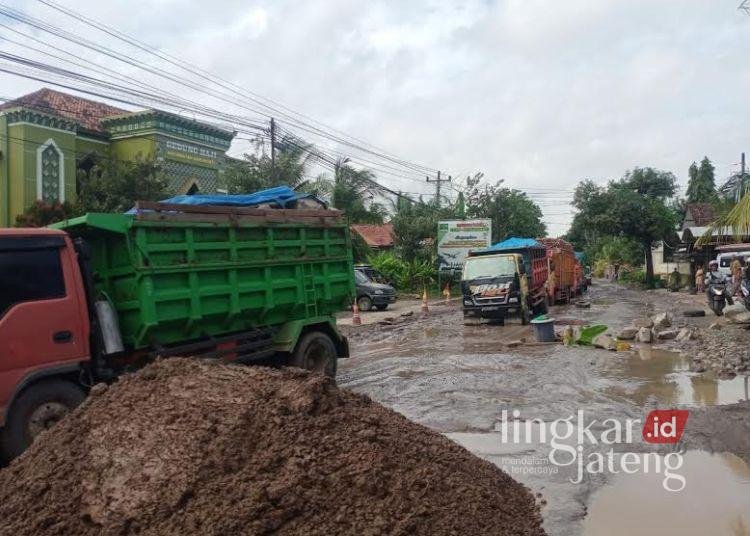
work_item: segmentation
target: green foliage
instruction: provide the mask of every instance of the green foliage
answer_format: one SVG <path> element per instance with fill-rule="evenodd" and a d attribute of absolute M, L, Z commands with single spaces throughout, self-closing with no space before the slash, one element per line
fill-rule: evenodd
<path fill-rule="evenodd" d="M 708 157 L 704 157 L 701 162 L 699 168 L 694 161 L 690 167 L 688 172 L 689 178 L 686 196 L 688 203 L 709 202 L 714 203 L 718 198 L 716 190 L 715 177 L 714 173 L 715 169 Z"/>
<path fill-rule="evenodd" d="M 283 185 L 296 189 L 303 185 L 305 175 L 314 161 L 314 146 L 290 135 L 286 135 L 278 142 L 273 167 L 271 156 L 260 149 L 262 140 L 256 142 L 257 153 L 245 154 L 241 160 L 234 159 L 229 161 L 224 172 L 224 176 L 228 192 L 232 194 L 240 194 L 249 193 L 276 186 Z"/>
<path fill-rule="evenodd" d="M 721 215 L 709 228 L 705 235 L 698 240 L 698 245 L 709 243 L 712 239 L 712 234 L 716 232 L 722 235 L 731 235 L 738 241 L 746 239 L 750 234 L 750 191 L 743 196 L 739 202 L 735 205 L 726 213 Z"/>
<path fill-rule="evenodd" d="M 48 203 L 38 200 L 28 207 L 23 214 L 16 216 L 15 227 L 43 227 L 69 218 L 74 215 L 74 208 L 69 202 L 59 203 L 61 202 Z"/>
<path fill-rule="evenodd" d="M 488 184 L 480 185 L 481 174 L 477 174 L 474 178 L 470 178 L 467 182 L 466 208 L 467 216 L 471 218 L 484 218 L 492 220 L 492 237 L 493 243 L 512 236 L 529 237 L 534 238 L 546 236 L 546 227 L 542 220 L 543 215 L 541 210 L 525 193 L 518 190 L 502 187 L 500 181 L 493 185 Z"/>
<path fill-rule="evenodd" d="M 351 223 L 382 224 L 388 214 L 384 206 L 372 201 L 382 190 L 375 180 L 374 174 L 370 171 L 365 169 L 359 170 L 351 166 L 347 157 L 337 160 L 334 166 L 334 174 L 331 179 L 326 175 L 321 175 L 312 183 L 305 185 L 304 189 L 329 201 L 331 206 L 343 211 Z"/>
<path fill-rule="evenodd" d="M 604 260 L 610 264 L 633 265 L 640 265 L 643 261 L 643 251 L 641 245 L 630 238 L 625 236 L 602 236 L 597 243 L 593 257 Z"/>
<path fill-rule="evenodd" d="M 647 283 L 647 279 L 646 272 L 641 268 L 632 268 L 626 267 L 621 269 L 619 273 L 619 279 L 621 282 L 632 283 L 637 283 L 642 284 Z"/>
<path fill-rule="evenodd" d="M 133 207 L 135 200 L 154 201 L 168 196 L 168 182 L 164 174 L 152 159 L 143 159 L 139 154 L 133 161 L 125 161 L 113 158 L 101 158 L 87 171 L 79 169 L 77 185 L 78 192 L 76 205 L 73 209 L 79 214 L 90 212 L 124 212 Z"/>
<path fill-rule="evenodd" d="M 397 289 L 401 291 L 410 291 L 419 292 L 424 288 L 433 285 L 437 280 L 437 271 L 435 263 L 425 259 L 414 259 L 410 261 L 406 261 L 390 252 L 383 252 L 370 257 L 369 262 L 376 270 L 383 274 L 386 279 L 393 282 Z"/>
<path fill-rule="evenodd" d="M 676 179 L 672 173 L 656 170 L 652 168 L 635 168 L 619 181 L 610 184 L 609 189 L 613 201 L 607 218 L 612 229 L 616 229 L 620 235 L 629 237 L 637 241 L 642 245 L 647 258 L 647 276 L 649 280 L 654 276 L 651 256 L 651 249 L 660 241 L 671 238 L 677 223 L 676 213 L 667 205 L 667 200 L 675 195 Z"/>
<path fill-rule="evenodd" d="M 357 233 L 352 232 L 350 233 L 352 242 L 353 258 L 355 263 L 360 263 L 369 262 L 368 258 L 371 254 L 371 250 L 363 238 Z"/>
<path fill-rule="evenodd" d="M 417 260 L 428 260 L 432 262 L 436 261 L 436 251 L 435 240 L 437 232 L 438 221 L 445 219 L 456 219 L 454 207 L 438 207 L 435 202 L 411 202 L 402 199 L 397 203 L 396 212 L 391 220 L 394 230 L 394 245 L 398 256 L 409 262 Z"/>
<path fill-rule="evenodd" d="M 602 239 L 608 236 L 626 239 L 639 245 L 646 260 L 646 279 L 650 284 L 653 279 L 653 268 L 652 249 L 660 241 L 671 239 L 679 217 L 673 205 L 669 203 L 676 190 L 676 179 L 672 173 L 649 168 L 634 168 L 618 181 L 613 181 L 605 188 L 588 181 L 581 182 L 575 192 L 573 205 L 577 210 L 569 236 L 576 247 L 582 248 L 595 259 L 602 258 L 602 249 L 608 243 Z M 613 243 L 607 255 L 612 256 L 612 249 L 625 248 L 621 256 L 630 258 L 635 262 L 636 256 L 632 250 L 632 243 Z"/>

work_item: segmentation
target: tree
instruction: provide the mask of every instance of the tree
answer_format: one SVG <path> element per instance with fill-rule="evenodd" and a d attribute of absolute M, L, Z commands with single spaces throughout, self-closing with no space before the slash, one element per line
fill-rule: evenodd
<path fill-rule="evenodd" d="M 234 159 L 229 161 L 224 173 L 227 189 L 230 194 L 240 194 L 249 193 L 281 185 L 286 185 L 294 189 L 298 189 L 305 184 L 305 176 L 314 160 L 314 146 L 292 135 L 285 135 L 277 144 L 273 166 L 270 154 L 266 154 L 260 141 L 256 142 L 256 154 L 244 154 L 242 159 Z"/>
<path fill-rule="evenodd" d="M 621 180 L 610 184 L 608 190 L 611 197 L 609 205 L 609 213 L 600 220 L 606 227 L 617 232 L 611 234 L 628 237 L 640 243 L 645 257 L 646 271 L 646 283 L 652 286 L 654 277 L 652 251 L 658 242 L 669 239 L 674 232 L 677 221 L 675 212 L 667 205 L 667 201 L 674 196 L 676 188 L 676 179 L 671 172 L 666 172 L 647 167 L 648 168 L 635 168 L 627 173 Z"/>
<path fill-rule="evenodd" d="M 75 215 L 74 207 L 70 203 L 66 202 L 61 203 L 59 202 L 48 203 L 40 200 L 37 200 L 25 210 L 23 214 L 16 216 L 15 227 L 43 227 L 57 222 L 62 221 Z"/>
<path fill-rule="evenodd" d="M 576 189 L 573 205 L 577 210 L 570 233 L 578 246 L 582 241 L 589 246 L 588 252 L 594 251 L 593 258 L 601 258 L 605 244 L 615 245 L 631 249 L 627 243 L 612 241 L 611 237 L 624 239 L 639 244 L 646 264 L 646 279 L 648 284 L 653 284 L 653 263 L 652 250 L 657 243 L 672 238 L 678 218 L 676 210 L 669 202 L 676 192 L 676 179 L 672 173 L 646 167 L 629 170 L 621 180 L 610 182 L 606 188 L 598 186 L 591 181 L 582 181 Z M 633 257 L 629 252 L 627 257 Z"/>
<path fill-rule="evenodd" d="M 701 162 L 699 168 L 694 161 L 690 167 L 688 173 L 689 177 L 686 195 L 688 203 L 715 202 L 717 198 L 715 179 L 714 173 L 715 169 L 708 157 L 704 157 Z"/>
<path fill-rule="evenodd" d="M 137 200 L 154 201 L 168 196 L 168 180 L 153 159 L 143 159 L 139 154 L 133 161 L 125 161 L 111 157 L 98 159 L 88 171 L 79 168 L 77 184 L 78 192 L 75 209 L 77 213 L 96 212 L 123 212 L 129 210 Z"/>
<path fill-rule="evenodd" d="M 546 236 L 546 227 L 542 220 L 543 215 L 541 209 L 525 193 L 518 190 L 502 187 L 502 180 L 493 185 L 487 184 L 480 186 L 481 173 L 467 180 L 466 211 L 468 217 L 492 219 L 492 227 L 493 243 L 511 236 L 534 237 L 541 237 Z"/>
<path fill-rule="evenodd" d="M 359 223 L 382 224 L 388 213 L 382 204 L 374 202 L 375 197 L 383 191 L 375 180 L 375 176 L 370 170 L 353 168 L 348 158 L 339 158 L 334 165 L 334 173 L 332 178 L 326 175 L 320 175 L 313 183 L 306 185 L 304 189 L 328 200 L 332 207 L 342 210 L 351 223 Z"/>

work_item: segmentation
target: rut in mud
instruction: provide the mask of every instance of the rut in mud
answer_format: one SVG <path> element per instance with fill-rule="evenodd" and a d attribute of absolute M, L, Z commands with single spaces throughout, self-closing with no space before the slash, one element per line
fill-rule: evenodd
<path fill-rule="evenodd" d="M 364 396 L 339 389 L 330 379 L 291 369 L 276 370 L 219 365 L 188 359 L 168 359 L 124 378 L 108 389 L 99 389 L 79 408 L 57 426 L 40 436 L 28 451 L 0 473 L 0 533 L 17 536 L 37 534 L 322 534 L 467 534 L 544 535 L 537 506 L 530 492 L 493 464 L 483 461 L 444 437 L 410 421 Z"/>

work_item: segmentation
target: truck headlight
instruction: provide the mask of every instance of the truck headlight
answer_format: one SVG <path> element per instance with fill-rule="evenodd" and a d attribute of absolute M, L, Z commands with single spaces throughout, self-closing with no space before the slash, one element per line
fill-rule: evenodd
<path fill-rule="evenodd" d="M 382 295 L 383 293 L 383 291 L 379 289 L 374 291 L 374 294 L 378 295 Z"/>
<path fill-rule="evenodd" d="M 508 303 L 516 303 L 518 302 L 518 298 L 516 297 L 510 297 L 508 301 L 510 302 Z"/>
<path fill-rule="evenodd" d="M 470 300 L 464 300 L 464 305 L 473 305 L 473 302 Z"/>

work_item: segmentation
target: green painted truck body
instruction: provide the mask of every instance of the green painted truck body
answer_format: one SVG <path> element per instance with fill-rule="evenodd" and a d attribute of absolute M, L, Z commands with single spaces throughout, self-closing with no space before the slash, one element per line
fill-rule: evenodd
<path fill-rule="evenodd" d="M 173 221 L 144 221 L 133 215 L 117 214 L 89 214 L 55 225 L 75 237 L 81 237 L 91 246 L 91 269 L 97 294 L 107 296 L 117 312 L 123 341 L 126 347 L 135 350 L 274 326 L 276 350 L 292 351 L 300 332 L 310 324 L 327 324 L 335 331 L 335 313 L 349 306 L 355 292 L 351 244 L 348 228 L 344 221 L 315 223 L 252 221 L 191 221 L 177 218 Z"/>

